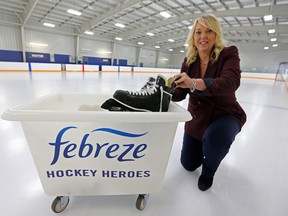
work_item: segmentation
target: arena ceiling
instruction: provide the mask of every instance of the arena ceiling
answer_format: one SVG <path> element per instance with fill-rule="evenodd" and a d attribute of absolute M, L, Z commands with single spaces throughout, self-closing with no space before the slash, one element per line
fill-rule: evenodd
<path fill-rule="evenodd" d="M 99 40 L 113 41 L 118 42 L 115 38 L 122 39 L 121 43 L 133 44 L 140 46 L 155 48 L 155 46 L 159 46 L 158 49 L 163 50 L 173 49 L 176 50 L 183 49 L 188 32 L 195 19 L 201 14 L 208 13 L 212 13 L 218 16 L 223 28 L 224 37 L 228 42 L 235 43 L 252 43 L 275 44 L 288 44 L 288 0 L 0 0 L 0 13 L 11 15 L 17 17 L 13 23 L 0 20 L 0 22 L 9 25 L 15 25 L 24 26 L 24 28 L 37 28 L 38 30 L 54 32 L 60 34 L 67 34 Z M 68 9 L 76 10 L 82 15 L 74 15 L 67 12 Z M 167 18 L 160 15 L 164 10 L 172 16 Z M 264 18 L 265 15 L 272 15 L 272 19 L 267 21 Z M 44 23 L 55 25 L 55 27 L 43 26 Z M 115 25 L 117 23 L 125 26 L 119 27 Z M 276 32 L 269 33 L 267 32 L 272 29 Z M 143 45 L 137 45 L 141 41 Z"/>

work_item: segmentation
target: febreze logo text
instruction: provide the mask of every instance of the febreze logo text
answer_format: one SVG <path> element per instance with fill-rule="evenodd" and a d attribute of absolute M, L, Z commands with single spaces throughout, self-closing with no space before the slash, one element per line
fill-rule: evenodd
<path fill-rule="evenodd" d="M 91 157 L 96 158 L 103 154 L 108 159 L 115 159 L 121 162 L 134 161 L 141 158 L 145 156 L 145 151 L 147 148 L 147 144 L 143 143 L 138 144 L 132 143 L 111 143 L 107 142 L 103 143 L 98 143 L 97 140 L 92 141 L 88 141 L 90 134 L 88 133 L 84 134 L 80 144 L 74 143 L 69 140 L 63 138 L 64 134 L 71 130 L 77 130 L 77 127 L 73 126 L 69 126 L 60 130 L 56 138 L 55 142 L 48 143 L 54 148 L 54 156 L 52 160 L 51 165 L 56 164 L 61 156 L 67 159 L 77 157 L 82 158 L 86 158 Z M 130 142 L 134 138 L 141 137 L 147 134 L 147 132 L 139 134 L 130 133 L 110 128 L 98 128 L 91 131 L 91 133 L 96 133 L 103 132 L 108 133 L 107 140 L 111 134 L 118 136 L 125 137 L 129 138 Z"/>

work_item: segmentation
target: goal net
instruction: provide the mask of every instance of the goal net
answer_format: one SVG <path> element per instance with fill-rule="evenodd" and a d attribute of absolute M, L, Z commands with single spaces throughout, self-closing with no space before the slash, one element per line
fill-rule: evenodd
<path fill-rule="evenodd" d="M 276 81 L 281 81 L 287 83 L 288 81 L 288 62 L 281 62 L 278 67 L 278 69 L 276 73 L 275 80 Z"/>
<path fill-rule="evenodd" d="M 277 70 L 275 78 L 275 82 L 278 81 L 284 82 L 287 89 L 288 89 L 288 62 L 281 62 L 278 67 L 278 70 Z"/>

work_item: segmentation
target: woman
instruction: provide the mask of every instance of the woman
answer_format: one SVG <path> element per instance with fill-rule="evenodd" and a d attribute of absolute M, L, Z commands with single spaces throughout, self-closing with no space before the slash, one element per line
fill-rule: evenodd
<path fill-rule="evenodd" d="M 183 143 L 181 154 L 181 163 L 186 170 L 193 171 L 202 165 L 202 171 L 198 181 L 198 188 L 203 191 L 207 190 L 212 186 L 214 175 L 221 162 L 228 152 L 232 143 L 246 121 L 246 114 L 236 100 L 235 93 L 239 86 L 241 77 L 240 62 L 238 50 L 235 46 L 225 47 L 223 42 L 221 25 L 217 18 L 211 14 L 207 14 L 196 19 L 190 32 L 187 38 L 188 50 L 187 55 L 182 64 L 181 73 L 174 77 L 174 81 L 176 88 L 172 98 L 173 101 L 180 101 L 186 98 L 189 93 L 189 99 L 188 110 L 191 114 L 193 119 L 185 124 Z"/>

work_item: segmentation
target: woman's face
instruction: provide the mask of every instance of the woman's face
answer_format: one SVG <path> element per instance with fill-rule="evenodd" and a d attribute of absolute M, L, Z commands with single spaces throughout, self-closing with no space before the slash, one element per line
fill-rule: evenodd
<path fill-rule="evenodd" d="M 203 26 L 197 22 L 194 35 L 194 43 L 199 53 L 209 53 L 210 55 L 212 48 L 213 48 L 216 37 L 216 33 L 209 29 Z"/>

